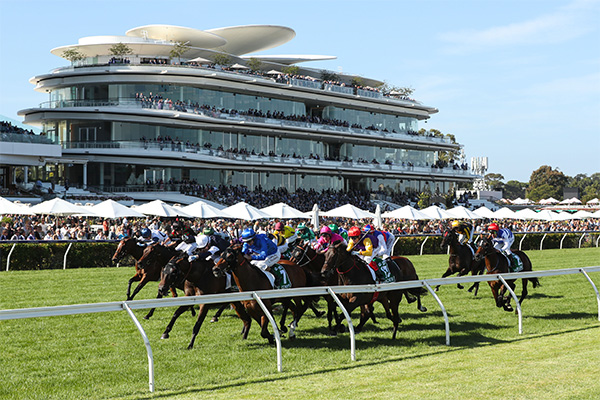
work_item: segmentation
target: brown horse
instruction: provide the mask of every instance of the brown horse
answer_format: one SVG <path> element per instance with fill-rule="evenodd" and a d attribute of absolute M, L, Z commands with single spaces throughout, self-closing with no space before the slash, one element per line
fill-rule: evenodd
<path fill-rule="evenodd" d="M 145 247 L 141 246 L 135 238 L 131 237 L 126 237 L 120 241 L 114 254 L 112 258 L 113 264 L 121 261 L 125 256 L 130 255 L 134 258 L 135 262 L 135 275 L 128 281 L 127 294 L 127 300 L 129 300 L 133 297 L 130 296 L 132 283 L 141 280 L 143 276 L 143 272 L 138 266 L 137 261 L 142 257 L 143 251 Z"/>
<path fill-rule="evenodd" d="M 242 246 L 239 244 L 234 244 L 222 253 L 222 257 L 212 270 L 216 277 L 223 276 L 225 272 L 231 272 L 240 291 L 247 291 L 268 290 L 272 289 L 271 283 L 264 273 L 248 261 L 241 251 Z M 288 308 L 292 310 L 294 319 L 291 326 L 289 337 L 291 339 L 295 338 L 295 329 L 297 325 L 298 317 L 303 311 L 304 306 L 301 298 L 284 298 L 280 300 L 263 299 L 263 302 L 270 313 L 273 302 L 281 301 L 284 306 L 284 311 Z M 268 330 L 268 319 L 256 301 L 242 301 L 249 315 L 256 320 L 261 326 L 261 336 L 269 341 L 270 345 L 274 343 L 274 339 Z M 301 287 L 306 286 L 307 279 L 304 271 L 300 267 L 289 261 L 282 260 L 278 263 L 284 267 L 292 284 L 292 287 Z M 285 311 L 281 318 L 280 325 L 281 331 L 286 332 L 285 322 Z"/>
<path fill-rule="evenodd" d="M 442 241 L 440 245 L 442 249 L 449 247 L 449 265 L 447 270 L 442 276 L 442 278 L 458 273 L 458 276 L 468 275 L 469 271 L 472 275 L 479 275 L 483 273 L 484 268 L 483 263 L 475 261 L 474 253 L 467 244 L 460 244 L 459 242 L 457 233 L 454 230 L 450 229 L 444 233 Z M 477 295 L 479 286 L 479 282 L 475 282 L 468 290 L 470 292 L 474 291 L 474 295 Z M 463 289 L 462 284 L 457 284 L 458 289 Z M 437 291 L 441 285 L 436 286 L 436 291 Z"/>
<path fill-rule="evenodd" d="M 322 270 L 322 274 L 325 278 L 335 270 L 339 275 L 343 285 L 354 285 L 375 284 L 374 279 L 366 263 L 361 259 L 347 251 L 343 242 L 339 241 L 329 246 L 325 254 L 325 260 Z M 374 293 L 352 293 L 342 294 L 340 297 L 345 307 L 349 313 L 356 308 L 377 301 L 383 305 L 386 313 L 386 317 L 392 321 L 393 325 L 392 339 L 395 339 L 401 319 L 398 312 L 398 307 L 403 295 L 411 302 L 415 301 L 410 294 L 418 298 L 418 309 L 423 312 L 428 311 L 421 304 L 420 296 L 424 292 L 422 288 L 415 288 L 406 290 L 398 290 Z M 403 257 L 393 257 L 393 263 L 388 262 L 388 266 L 396 281 L 419 279 L 411 262 Z M 363 308 L 360 321 L 355 330 L 360 331 L 370 316 L 369 313 L 365 313 Z"/>
<path fill-rule="evenodd" d="M 187 254 L 175 257 L 173 257 L 162 270 L 159 288 L 159 296 L 166 295 L 169 289 L 174 287 L 184 290 L 186 296 L 197 296 L 205 294 L 215 294 L 229 292 L 226 288 L 226 277 L 217 277 L 211 272 L 214 266 L 214 262 L 201 259 L 189 263 Z M 200 304 L 198 314 L 197 320 L 193 328 L 193 334 L 187 349 L 192 349 L 196 338 L 209 309 L 211 304 Z M 251 319 L 240 302 L 236 302 L 232 304 L 237 314 L 243 322 L 242 337 L 246 340 L 251 324 Z M 178 317 L 191 306 L 180 306 L 175 312 L 172 318 L 160 339 L 167 339 Z"/>
<path fill-rule="evenodd" d="M 140 282 L 134 290 L 133 294 L 126 300 L 132 300 L 139 291 L 150 281 L 160 281 L 161 275 L 161 271 L 171 258 L 178 254 L 174 249 L 165 247 L 157 243 L 155 244 L 150 244 L 144 248 L 142 256 L 136 264 L 136 268 L 139 268 L 139 274 L 141 278 Z M 155 310 L 153 307 L 144 318 L 149 319 L 153 314 Z M 175 288 L 170 288 L 173 297 L 178 297 Z M 192 315 L 195 315 L 195 310 L 191 308 Z M 158 298 L 163 297 L 160 294 Z"/>
<path fill-rule="evenodd" d="M 321 270 L 325 260 L 325 255 L 316 251 L 307 243 L 296 246 L 290 253 L 290 260 L 304 269 L 307 274 L 314 285 L 331 286 L 339 285 L 337 273 L 332 273 L 327 279 L 321 278 Z M 334 318 L 339 328 L 342 316 L 339 316 L 337 312 L 337 305 L 331 296 L 324 296 L 328 306 L 327 314 L 329 334 L 333 336 L 337 334 L 337 330 L 333 327 L 332 322 Z"/>
<path fill-rule="evenodd" d="M 474 257 L 478 260 L 483 260 L 488 274 L 504 274 L 509 273 L 509 259 L 493 247 L 492 241 L 488 238 L 482 238 L 479 242 L 479 246 Z M 496 307 L 503 307 L 505 311 L 514 311 L 510 303 L 511 297 L 510 292 L 505 298 L 506 289 L 500 280 L 488 282 L 496 302 Z M 527 287 L 528 281 L 532 282 L 534 288 L 540 286 L 538 278 L 522 278 L 522 293 L 518 303 L 522 304 L 528 293 Z M 530 260 L 524 252 L 520 251 L 513 251 L 520 258 L 523 263 L 523 271 L 532 271 L 532 265 Z M 514 290 L 515 286 L 515 279 L 507 280 L 508 285 Z"/>

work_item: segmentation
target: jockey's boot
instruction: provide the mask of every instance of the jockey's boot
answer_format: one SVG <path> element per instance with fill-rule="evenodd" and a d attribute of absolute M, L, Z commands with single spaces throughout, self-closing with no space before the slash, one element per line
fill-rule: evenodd
<path fill-rule="evenodd" d="M 373 259 L 368 265 L 375 273 L 376 279 L 377 281 L 381 281 L 381 277 L 380 275 L 381 273 L 377 264 Z"/>

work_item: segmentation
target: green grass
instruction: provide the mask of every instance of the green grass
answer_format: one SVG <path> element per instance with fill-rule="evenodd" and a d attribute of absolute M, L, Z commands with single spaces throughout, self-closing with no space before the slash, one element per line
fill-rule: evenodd
<path fill-rule="evenodd" d="M 156 393 L 148 393 L 148 367 L 145 349 L 139 333 L 125 312 L 0 321 L 0 399 L 135 399 L 152 398 L 185 399 L 207 398 L 296 399 L 369 399 L 379 396 L 389 399 L 405 398 L 456 399 L 596 399 L 600 397 L 600 326 L 595 294 L 583 275 L 541 278 L 542 287 L 530 290 L 530 298 L 523 303 L 523 335 L 519 335 L 516 315 L 496 308 L 487 285 L 482 285 L 478 297 L 452 286 L 443 286 L 438 293 L 449 314 L 452 346 L 446 346 L 443 316 L 432 296 L 425 296 L 423 303 L 430 311 L 420 314 L 414 305 L 400 304 L 403 321 L 397 340 L 391 341 L 391 325 L 378 307 L 379 324 L 369 323 L 357 337 L 357 363 L 350 360 L 348 333 L 333 338 L 326 335 L 326 320 L 314 318 L 310 310 L 300 324 L 297 341 L 283 341 L 283 373 L 277 373 L 275 348 L 259 337 L 259 327 L 254 322 L 247 342 L 240 339 L 241 322 L 228 310 L 217 324 L 204 323 L 193 350 L 186 350 L 194 320 L 188 312 L 180 318 L 167 341 L 159 339 L 174 309 L 160 308 L 150 321 L 141 320 L 146 310 L 135 311 L 151 341 L 155 363 Z M 0 309 L 4 309 L 115 301 L 124 300 L 127 279 L 134 273 L 132 268 L 112 268 L 0 272 Z M 528 251 L 535 270 L 600 265 L 600 249 Z M 421 278 L 440 277 L 448 263 L 446 255 L 410 256 Z M 155 297 L 157 284 L 151 283 L 139 293 L 139 299 Z M 600 286 L 600 272 L 590 276 Z"/>

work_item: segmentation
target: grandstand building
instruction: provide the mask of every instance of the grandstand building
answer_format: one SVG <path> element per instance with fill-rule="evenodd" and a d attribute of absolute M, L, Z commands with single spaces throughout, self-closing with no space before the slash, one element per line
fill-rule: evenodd
<path fill-rule="evenodd" d="M 441 152 L 459 151 L 461 146 L 449 139 L 418 134 L 420 123 L 439 110 L 397 93 L 377 89 L 383 81 L 306 67 L 310 62 L 335 59 L 331 56 L 261 55 L 256 54 L 286 43 L 296 35 L 292 29 L 280 26 L 258 25 L 201 30 L 167 25 L 150 25 L 131 29 L 123 36 L 97 36 L 80 38 L 78 43 L 53 49 L 51 53 L 71 61 L 71 65 L 31 78 L 36 90 L 48 93 L 49 100 L 37 107 L 19 111 L 25 123 L 41 127 L 47 138 L 60 145 L 64 160 L 56 172 L 71 185 L 95 189 L 104 192 L 142 192 L 159 184 L 176 191 L 179 183 L 193 181 L 199 184 L 260 186 L 265 189 L 284 187 L 293 192 L 296 188 L 413 191 L 429 190 L 444 193 L 476 177 L 462 164 L 442 165 L 439 161 Z M 44 170 L 36 174 L 43 178 Z"/>

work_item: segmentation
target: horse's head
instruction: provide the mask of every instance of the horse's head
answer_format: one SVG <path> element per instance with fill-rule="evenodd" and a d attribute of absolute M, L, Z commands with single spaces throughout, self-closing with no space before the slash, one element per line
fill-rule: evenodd
<path fill-rule="evenodd" d="M 307 244 L 299 244 L 299 245 L 293 248 L 290 253 L 290 261 L 294 262 L 296 264 L 300 264 L 304 262 L 305 262 L 307 257 L 310 259 L 310 255 L 308 253 L 309 249 L 311 249 L 309 245 Z"/>
<path fill-rule="evenodd" d="M 458 244 L 458 236 L 456 232 L 452 229 L 449 229 L 444 232 L 442 241 L 440 245 L 441 248 L 444 249 L 448 246 Z"/>
<path fill-rule="evenodd" d="M 477 249 L 474 256 L 474 260 L 475 262 L 479 262 L 485 258 L 485 256 L 486 256 L 494 251 L 494 248 L 492 243 L 490 239 L 485 237 L 481 237 L 476 243 L 477 245 Z"/>
<path fill-rule="evenodd" d="M 327 250 L 324 254 L 325 258 L 323 266 L 321 270 L 321 274 L 324 279 L 328 279 L 336 268 L 342 263 L 345 257 L 343 256 L 348 254 L 346 250 L 345 245 L 340 239 L 331 244 L 330 245 Z"/>
<path fill-rule="evenodd" d="M 225 276 L 225 273 L 228 273 L 234 270 L 242 261 L 243 256 L 241 252 L 241 244 L 234 244 L 223 251 L 221 258 L 216 264 L 213 268 L 213 273 L 216 277 L 220 277 Z"/>
<path fill-rule="evenodd" d="M 136 240 L 130 237 L 126 237 L 120 241 L 114 254 L 111 260 L 114 263 L 118 263 L 124 257 L 128 254 L 131 254 L 131 246 L 135 246 Z"/>
<path fill-rule="evenodd" d="M 180 266 L 180 263 L 187 262 L 187 256 L 181 255 L 172 258 L 165 266 L 161 271 L 161 279 L 159 283 L 158 291 L 160 295 L 166 296 L 170 288 L 175 286 L 185 277 Z"/>
<path fill-rule="evenodd" d="M 150 244 L 143 248 L 142 256 L 138 259 L 137 264 L 140 269 L 144 269 L 148 267 L 152 263 L 157 261 L 161 248 L 161 244 Z"/>

